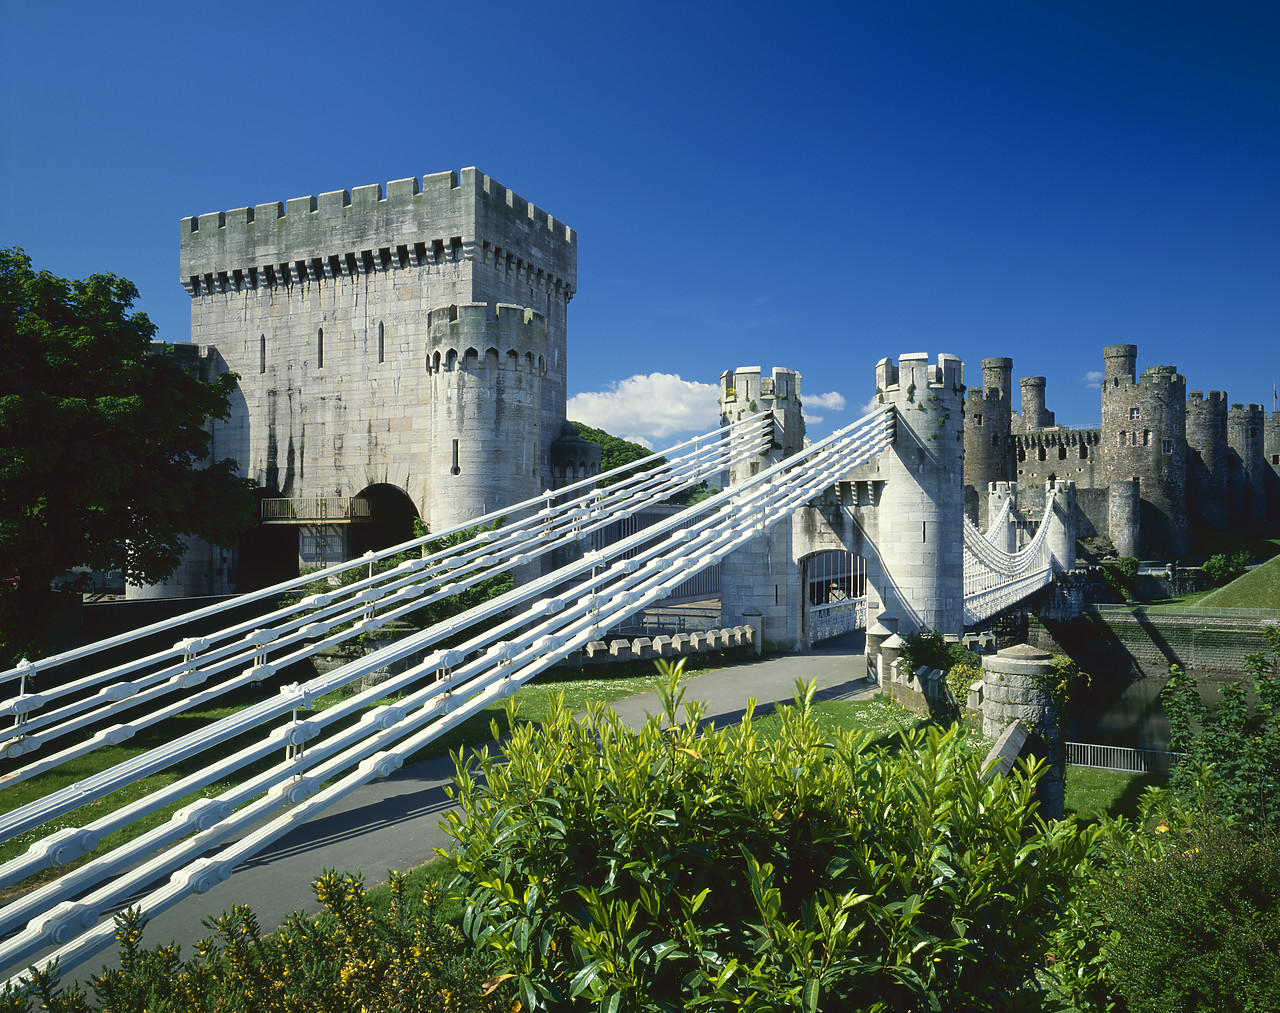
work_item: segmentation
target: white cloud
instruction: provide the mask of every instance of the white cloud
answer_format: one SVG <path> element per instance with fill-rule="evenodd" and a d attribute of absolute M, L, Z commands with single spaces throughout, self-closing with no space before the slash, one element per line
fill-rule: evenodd
<path fill-rule="evenodd" d="M 866 404 L 862 406 L 860 414 L 864 416 L 878 410 L 883 404 L 878 394 L 873 394 Z"/>
<path fill-rule="evenodd" d="M 806 426 L 815 425 L 822 423 L 825 417 L 818 415 L 813 415 L 807 412 L 802 412 L 802 416 Z"/>
<path fill-rule="evenodd" d="M 677 374 L 652 373 L 647 375 L 636 375 L 613 383 L 607 391 L 577 393 L 568 400 L 566 410 L 569 418 L 653 449 L 655 440 L 661 442 L 675 434 L 706 432 L 719 426 L 719 385 L 684 380 Z"/>
<path fill-rule="evenodd" d="M 804 406 L 819 408 L 831 411 L 843 411 L 846 405 L 846 398 L 838 392 L 832 391 L 827 393 L 816 395 L 807 395 L 802 398 Z"/>
<path fill-rule="evenodd" d="M 1100 389 L 1104 374 L 1099 371 L 1089 371 L 1081 378 L 1081 382 L 1091 389 Z"/>

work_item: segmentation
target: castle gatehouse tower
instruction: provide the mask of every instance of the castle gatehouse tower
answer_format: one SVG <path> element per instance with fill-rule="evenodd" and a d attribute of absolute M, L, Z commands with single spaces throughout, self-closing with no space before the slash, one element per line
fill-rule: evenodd
<path fill-rule="evenodd" d="M 237 459 L 242 473 L 264 490 L 264 519 L 311 533 L 322 564 L 346 552 L 346 527 L 363 523 L 369 506 L 358 494 L 372 486 L 398 489 L 434 531 L 553 488 L 552 447 L 565 422 L 567 307 L 576 289 L 576 238 L 574 230 L 474 168 L 373 185 L 186 218 L 180 222 L 180 279 L 192 299 L 192 342 L 215 349 L 216 370 L 238 372 L 241 387 L 230 420 L 215 424 L 212 455 Z M 208 593 L 200 588 L 160 588 L 161 593 Z"/>

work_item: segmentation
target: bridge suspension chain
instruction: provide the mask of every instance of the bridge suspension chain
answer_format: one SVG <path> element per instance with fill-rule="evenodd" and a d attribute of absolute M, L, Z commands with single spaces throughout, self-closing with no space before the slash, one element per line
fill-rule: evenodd
<path fill-rule="evenodd" d="M 1004 552 L 992 543 L 999 538 L 998 523 L 1009 523 L 1010 500 L 1005 501 L 997 517 L 984 535 L 966 516 L 963 521 L 964 537 L 964 609 L 966 626 L 974 625 L 1020 600 L 1052 580 L 1052 564 L 1046 540 L 1053 517 L 1054 504 L 1051 497 L 1046 504 L 1045 512 L 1031 541 L 1019 551 L 1012 553 Z"/>
<path fill-rule="evenodd" d="M 220 795 L 186 807 L 165 824 L 0 910 L 0 932 L 31 918 L 25 929 L 0 945 L 0 957 L 7 964 L 50 942 L 68 942 L 58 953 L 79 960 L 110 944 L 113 926 L 93 923 L 99 907 L 110 907 L 167 872 L 171 882 L 144 898 L 143 905 L 156 912 L 227 877 L 234 866 L 357 786 L 389 772 L 417 749 L 598 635 L 601 630 L 661 598 L 687 578 L 798 508 L 852 467 L 881 450 L 892 439 L 892 411 L 886 408 L 702 504 L 493 601 L 374 653 L 304 687 L 287 687 L 252 716 L 240 713 L 164 747 L 142 765 L 114 767 L 115 781 L 165 766 L 196 745 L 195 736 L 218 742 L 310 703 L 330 685 L 341 685 L 524 603 L 524 610 L 451 650 L 436 650 L 422 663 L 299 724 L 292 721 L 271 731 L 266 738 L 209 768 L 93 824 L 52 834 L 21 858 L 0 866 L 0 881 L 8 882 L 90 851 L 117 821 L 129 822 L 288 743 L 308 748 Z M 294 807 L 212 859 L 191 860 L 286 805 Z M 111 788 L 86 783 L 42 811 L 66 813 Z M 408 690 L 404 700 L 363 713 L 355 723 L 320 740 L 323 731 L 385 695 Z M 192 836 L 126 874 L 119 874 L 139 858 L 194 832 Z M 14 812 L 5 832 L 17 833 L 38 814 Z M 568 582 L 577 581 L 560 597 L 529 601 Z M 79 901 L 68 899 L 111 876 L 118 877 Z M 319 785 L 355 765 L 355 769 L 316 794 Z M 324 621 L 342 621 L 331 611 Z M 314 601 L 316 612 L 331 607 Z"/>

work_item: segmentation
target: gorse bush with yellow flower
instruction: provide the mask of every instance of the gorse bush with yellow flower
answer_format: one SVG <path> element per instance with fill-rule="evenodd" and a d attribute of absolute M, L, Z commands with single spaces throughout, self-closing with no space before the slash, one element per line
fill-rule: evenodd
<path fill-rule="evenodd" d="M 378 1013 L 508 1013 L 516 1007 L 511 984 L 492 973 L 492 962 L 440 916 L 439 888 L 432 884 L 421 897 L 409 895 L 404 875 L 391 874 L 389 912 L 380 916 L 370 905 L 360 876 L 329 871 L 313 885 L 327 912 L 315 921 L 295 913 L 277 933 L 264 935 L 250 907 L 238 906 L 207 923 L 214 935 L 197 945 L 195 957 L 183 961 L 175 945 L 141 948 L 145 917 L 134 908 L 116 918 L 121 966 L 90 980 L 97 1001 L 91 1002 L 78 988 L 61 988 L 55 971 L 32 971 L 27 987 L 0 992 L 0 1012 L 15 1013 L 36 1009 L 62 1013 Z"/>

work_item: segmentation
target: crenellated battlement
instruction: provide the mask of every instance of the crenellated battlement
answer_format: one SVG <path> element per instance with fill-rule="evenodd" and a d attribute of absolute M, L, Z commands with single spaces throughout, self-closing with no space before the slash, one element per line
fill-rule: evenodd
<path fill-rule="evenodd" d="M 567 302 L 576 287 L 576 233 L 562 222 L 472 167 L 466 169 L 392 181 L 384 188 L 377 184 L 185 218 L 180 221 L 180 279 L 191 294 L 281 285 L 461 261 L 475 261 L 527 274 L 531 282 L 561 290 Z"/>
<path fill-rule="evenodd" d="M 883 393 L 898 392 L 903 384 L 910 388 L 949 388 L 963 396 L 963 362 L 956 356 L 940 352 L 937 364 L 930 364 L 928 353 L 903 353 L 896 364 L 891 358 L 884 358 L 877 363 L 876 371 L 877 387 Z"/>
<path fill-rule="evenodd" d="M 1235 420 L 1246 420 L 1260 425 L 1266 411 L 1261 404 L 1250 404 L 1246 405 L 1237 403 L 1232 404 L 1228 412 L 1228 418 Z"/>
<path fill-rule="evenodd" d="M 1116 382 L 1102 384 L 1102 399 L 1131 396 L 1145 392 L 1165 392 L 1174 390 L 1179 386 L 1185 387 L 1185 379 L 1178 371 L 1176 366 L 1166 365 L 1148 367 L 1135 381 L 1121 378 Z"/>
<path fill-rule="evenodd" d="M 1225 409 L 1227 394 L 1223 391 L 1210 390 L 1206 393 L 1198 390 L 1188 391 L 1188 407 L 1191 408 L 1191 402 L 1197 402 L 1197 407 L 1212 408 L 1220 408 Z"/>
<path fill-rule="evenodd" d="M 1056 428 L 1033 432 L 1012 434 L 1011 438 L 1015 447 L 1023 449 L 1090 446 L 1098 446 L 1101 442 L 1101 429 L 1078 429 Z"/>
<path fill-rule="evenodd" d="M 547 321 L 543 315 L 527 308 L 511 304 L 473 303 L 443 307 L 430 311 L 428 321 L 429 372 L 451 371 L 456 368 L 470 370 L 489 368 L 528 372 L 538 375 L 545 374 L 548 350 Z"/>

